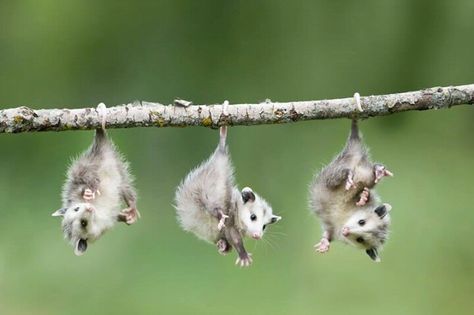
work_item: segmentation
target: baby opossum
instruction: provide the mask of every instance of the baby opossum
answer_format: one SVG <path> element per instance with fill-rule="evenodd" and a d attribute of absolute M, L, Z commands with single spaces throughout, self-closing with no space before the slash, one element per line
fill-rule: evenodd
<path fill-rule="evenodd" d="M 62 208 L 56 211 L 52 215 L 62 217 L 62 229 L 65 237 L 73 246 L 75 255 L 83 255 L 89 244 L 97 240 L 118 221 L 128 224 L 133 224 L 140 216 L 136 206 L 136 194 L 128 168 L 128 164 L 122 157 L 106 134 L 105 127 L 105 117 L 106 107 L 102 102 L 97 108 L 98 113 L 102 116 L 102 128 L 96 129 L 94 141 L 90 148 L 74 161 L 68 170 L 67 179 L 63 187 L 62 196 Z M 121 198 L 128 207 L 121 211 Z"/>
<path fill-rule="evenodd" d="M 323 253 L 328 252 L 331 240 L 337 239 L 365 250 L 372 260 L 379 262 L 380 260 L 378 252 L 387 239 L 390 223 L 389 211 L 392 207 L 388 204 L 381 204 L 380 199 L 373 188 L 384 176 L 394 176 L 382 164 L 372 163 L 369 157 L 368 150 L 363 143 L 359 133 L 357 120 L 353 118 L 351 131 L 345 147 L 339 155 L 315 177 L 310 187 L 310 207 L 322 221 L 323 235 L 321 241 L 314 246 L 317 252 Z"/>
<path fill-rule="evenodd" d="M 233 168 L 226 144 L 227 127 L 223 126 L 220 130 L 220 143 L 210 158 L 188 174 L 177 188 L 175 199 L 175 206 L 178 220 L 185 231 L 193 232 L 198 238 L 217 245 L 219 253 L 225 255 L 234 247 L 239 255 L 235 263 L 241 266 L 249 266 L 252 262 L 251 254 L 245 250 L 242 237 L 247 236 L 256 239 L 261 239 L 267 226 L 278 221 L 282 218 L 274 215 L 271 207 L 267 202 L 248 187 L 243 188 L 240 192 L 234 182 Z"/>

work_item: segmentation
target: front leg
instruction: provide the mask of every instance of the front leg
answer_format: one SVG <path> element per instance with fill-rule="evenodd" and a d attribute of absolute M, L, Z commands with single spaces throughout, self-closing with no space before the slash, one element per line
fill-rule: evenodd
<path fill-rule="evenodd" d="M 217 227 L 220 232 L 225 226 L 225 222 L 229 217 L 229 216 L 225 214 L 221 207 L 215 207 L 211 209 L 213 210 L 209 212 L 211 213 L 211 215 L 215 217 L 218 221 Z"/>
<path fill-rule="evenodd" d="M 96 197 L 96 193 L 99 197 L 100 195 L 100 191 L 97 189 L 94 190 L 89 188 L 85 188 L 82 195 L 83 199 L 87 202 L 89 202 L 95 199 Z"/>
<path fill-rule="evenodd" d="M 77 196 L 78 198 L 82 198 L 85 202 L 89 202 L 101 194 L 98 189 L 100 184 L 100 179 L 96 172 L 92 169 L 83 167 L 76 167 L 72 172 L 71 176 L 73 180 L 70 187 L 73 190 L 68 191 L 68 194 L 72 194 Z"/>
<path fill-rule="evenodd" d="M 131 187 L 128 186 L 122 189 L 121 195 L 124 201 L 128 208 L 122 210 L 116 219 L 120 222 L 123 222 L 130 225 L 136 222 L 140 218 L 140 214 L 137 208 L 136 203 L 136 195 L 134 191 Z"/>
<path fill-rule="evenodd" d="M 329 231 L 324 231 L 323 235 L 319 243 L 317 243 L 314 247 L 317 253 L 325 253 L 329 251 L 330 246 L 331 236 Z"/>
<path fill-rule="evenodd" d="M 222 210 L 217 210 L 217 217 L 219 221 L 217 227 L 220 232 L 225 226 L 225 220 L 230 217 L 224 213 Z"/>
<path fill-rule="evenodd" d="M 249 267 L 252 262 L 251 254 L 246 251 L 244 247 L 242 238 L 240 232 L 234 227 L 227 227 L 225 231 L 226 237 L 227 239 L 230 243 L 235 248 L 238 253 L 238 257 L 235 263 L 236 265 L 240 265 L 240 267 Z"/>
<path fill-rule="evenodd" d="M 359 201 L 356 202 L 356 206 L 364 206 L 369 201 L 370 197 L 370 192 L 369 188 L 365 187 L 361 193 L 360 192 L 360 197 Z"/>
<path fill-rule="evenodd" d="M 346 180 L 345 185 L 345 190 L 347 191 L 351 189 L 351 188 L 355 188 L 356 186 L 354 182 L 354 175 L 352 170 L 347 170 Z"/>

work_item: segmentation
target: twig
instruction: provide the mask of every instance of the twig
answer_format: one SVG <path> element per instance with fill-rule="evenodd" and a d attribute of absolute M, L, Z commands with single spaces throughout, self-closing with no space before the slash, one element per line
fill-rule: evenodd
<path fill-rule="evenodd" d="M 449 87 L 438 87 L 412 92 L 384 95 L 360 97 L 360 102 L 363 112 L 358 109 L 353 97 L 329 100 L 304 101 L 292 102 L 272 102 L 268 100 L 264 102 L 255 104 L 236 104 L 228 106 L 226 116 L 222 112 L 222 105 L 190 105 L 186 107 L 147 102 L 143 101 L 107 108 L 106 128 L 157 127 L 173 127 L 200 126 L 216 128 L 222 125 L 251 125 L 285 123 L 309 120 L 324 119 L 330 119 L 356 116 L 361 117 L 379 116 L 412 110 L 440 109 L 458 105 L 474 103 L 474 84 L 461 86 Z M 101 120 L 95 108 L 69 109 L 46 109 L 34 110 L 25 106 L 16 108 L 0 110 L 0 133 L 12 133 L 42 131 L 57 131 L 94 129 L 100 127 Z"/>

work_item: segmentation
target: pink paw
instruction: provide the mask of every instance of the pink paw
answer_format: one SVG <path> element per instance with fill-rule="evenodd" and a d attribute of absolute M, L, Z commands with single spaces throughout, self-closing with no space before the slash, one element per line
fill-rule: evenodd
<path fill-rule="evenodd" d="M 220 212 L 220 215 L 221 217 L 217 226 L 218 230 L 221 231 L 225 226 L 225 220 L 230 217 L 229 216 L 224 214 L 225 213 Z"/>
<path fill-rule="evenodd" d="M 83 195 L 83 199 L 87 201 L 91 201 L 91 200 L 95 199 L 95 192 L 93 192 L 93 191 L 89 189 L 85 189 Z"/>
<path fill-rule="evenodd" d="M 353 179 L 353 175 L 350 171 L 347 177 L 345 185 L 345 189 L 346 191 L 352 189 L 350 188 L 355 188 L 356 186 Z"/>
<path fill-rule="evenodd" d="M 320 253 L 324 253 L 328 252 L 330 247 L 330 243 L 328 239 L 324 238 L 322 238 L 320 242 L 314 246 L 316 252 Z"/>
<path fill-rule="evenodd" d="M 129 225 L 130 225 L 136 222 L 140 217 L 140 215 L 137 209 L 132 207 L 123 210 L 120 212 L 119 217 L 120 221 L 122 221 Z"/>
<path fill-rule="evenodd" d="M 393 173 L 386 169 L 385 166 L 378 164 L 374 166 L 375 178 L 374 182 L 377 183 L 384 177 L 387 176 L 393 176 Z"/>
<path fill-rule="evenodd" d="M 219 254 L 223 255 L 227 255 L 229 251 L 229 249 L 227 241 L 223 239 L 219 239 L 216 244 L 218 249 Z"/>
<path fill-rule="evenodd" d="M 356 204 L 356 206 L 364 206 L 367 202 L 369 200 L 370 192 L 368 188 L 366 186 L 362 192 L 361 192 L 359 201 Z"/>
<path fill-rule="evenodd" d="M 235 263 L 235 264 L 240 266 L 241 267 L 249 267 L 253 261 L 251 256 L 253 255 L 249 253 L 245 253 L 247 254 L 238 257 Z"/>

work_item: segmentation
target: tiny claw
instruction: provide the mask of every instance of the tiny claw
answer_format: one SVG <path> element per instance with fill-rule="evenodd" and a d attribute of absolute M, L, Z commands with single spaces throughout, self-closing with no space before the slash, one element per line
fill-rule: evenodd
<path fill-rule="evenodd" d="M 251 259 L 252 254 L 248 253 L 246 256 L 242 257 L 239 256 L 236 261 L 235 264 L 235 265 L 239 265 L 241 267 L 246 267 L 250 266 L 253 261 L 252 257 Z"/>

